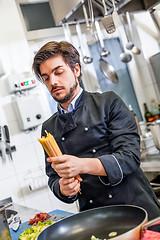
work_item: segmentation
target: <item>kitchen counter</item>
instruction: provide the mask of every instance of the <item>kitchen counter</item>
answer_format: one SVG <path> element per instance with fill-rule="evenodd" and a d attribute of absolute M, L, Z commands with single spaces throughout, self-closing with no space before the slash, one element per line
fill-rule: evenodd
<path fill-rule="evenodd" d="M 35 215 L 36 214 L 42 212 L 42 211 L 35 209 L 30 208 L 17 204 L 13 203 L 13 205 L 12 206 L 7 209 L 9 209 L 17 211 L 20 217 L 22 223 L 20 225 L 17 231 L 14 231 L 10 228 L 11 239 L 14 240 L 18 240 L 18 238 L 22 232 L 23 232 L 27 229 L 31 227 L 31 225 L 28 225 L 28 223 L 29 219 L 34 217 Z M 73 214 L 73 213 L 68 212 L 56 209 L 56 210 L 48 213 L 52 215 L 53 216 L 49 219 L 54 221 L 56 221 L 55 222 L 59 220 L 69 216 Z"/>
<path fill-rule="evenodd" d="M 145 157 L 141 159 L 141 167 L 144 172 L 160 172 L 160 154 L 149 154 L 151 155 L 146 155 Z"/>

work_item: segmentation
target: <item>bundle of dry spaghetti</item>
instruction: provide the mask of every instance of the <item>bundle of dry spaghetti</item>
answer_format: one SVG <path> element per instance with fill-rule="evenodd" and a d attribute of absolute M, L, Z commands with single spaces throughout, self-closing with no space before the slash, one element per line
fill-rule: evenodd
<path fill-rule="evenodd" d="M 52 135 L 45 130 L 47 136 L 45 137 L 46 136 L 42 136 L 42 138 L 38 138 L 38 140 L 41 144 L 44 150 L 45 150 L 49 157 L 61 156 L 62 154 L 62 153 L 54 137 L 52 136 L 54 135 Z M 79 179 L 79 176 L 78 176 L 76 177 L 75 178 L 75 179 Z M 79 188 L 79 192 L 81 195 L 81 191 Z"/>
<path fill-rule="evenodd" d="M 62 153 L 54 137 L 52 136 L 54 135 L 52 135 L 45 130 L 47 136 L 45 137 L 46 136 L 41 136 L 43 137 L 38 139 L 38 140 L 41 144 L 44 150 L 45 150 L 49 157 L 61 156 L 62 154 Z"/>

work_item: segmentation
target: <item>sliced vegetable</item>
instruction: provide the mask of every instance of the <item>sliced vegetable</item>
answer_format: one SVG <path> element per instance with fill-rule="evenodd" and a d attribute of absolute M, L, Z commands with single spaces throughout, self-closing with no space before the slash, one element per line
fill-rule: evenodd
<path fill-rule="evenodd" d="M 117 234 L 117 232 L 111 232 L 107 235 L 110 237 L 115 237 Z"/>
<path fill-rule="evenodd" d="M 54 222 L 49 220 L 48 221 L 41 223 L 43 222 L 37 222 L 39 223 L 35 226 L 30 227 L 32 228 L 27 229 L 19 236 L 18 240 L 36 240 L 37 238 L 40 233 L 41 232 L 46 228 Z"/>

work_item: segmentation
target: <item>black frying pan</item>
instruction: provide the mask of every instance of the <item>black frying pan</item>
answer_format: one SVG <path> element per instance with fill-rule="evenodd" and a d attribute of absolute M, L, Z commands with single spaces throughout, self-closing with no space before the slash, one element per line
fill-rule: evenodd
<path fill-rule="evenodd" d="M 107 235 L 112 232 L 117 232 L 117 236 L 111 239 L 121 239 L 126 240 L 124 239 L 130 240 L 134 239 L 135 240 L 139 239 L 140 231 L 141 227 L 147 220 L 147 212 L 142 208 L 134 206 L 126 205 L 116 205 L 114 206 L 102 207 L 94 209 L 89 210 L 75 214 L 57 222 L 50 226 L 42 232 L 40 234 L 36 240 L 90 240 L 92 235 L 98 238 L 105 239 L 109 239 L 111 238 Z"/>

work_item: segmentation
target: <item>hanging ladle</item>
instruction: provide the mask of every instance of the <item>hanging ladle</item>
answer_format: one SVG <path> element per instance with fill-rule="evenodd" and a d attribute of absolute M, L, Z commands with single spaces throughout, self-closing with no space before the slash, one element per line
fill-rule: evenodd
<path fill-rule="evenodd" d="M 119 27 L 118 31 L 119 29 L 119 37 L 122 49 L 123 50 L 121 54 L 120 55 L 120 59 L 123 63 L 127 63 L 131 61 L 132 59 L 132 55 L 130 53 L 126 52 L 122 42 L 121 33 L 121 31 L 124 31 L 124 29 L 121 25 L 121 27 Z"/>
<path fill-rule="evenodd" d="M 101 33 L 100 27 L 98 22 L 96 19 L 95 24 L 96 28 L 98 37 L 100 42 L 101 49 L 100 60 L 99 58 L 100 66 L 101 70 L 103 73 L 111 82 L 116 83 L 118 82 L 118 77 L 113 66 L 108 63 L 107 61 L 102 58 L 102 57 L 106 56 L 105 57 L 109 55 L 109 51 L 104 50 L 104 45 Z"/>
<path fill-rule="evenodd" d="M 134 44 L 131 40 L 131 37 L 129 31 L 127 30 L 125 22 L 123 17 L 122 15 L 121 20 L 123 24 L 124 31 L 127 39 L 127 41 L 126 45 L 125 45 L 128 50 L 132 50 L 133 46 L 134 48 Z"/>
<path fill-rule="evenodd" d="M 129 29 L 131 37 L 132 40 L 132 27 L 131 20 L 129 12 L 126 12 L 126 17 L 128 24 Z M 131 48 L 133 54 L 138 55 L 142 52 L 141 51 L 137 46 L 133 46 L 132 50 Z"/>
<path fill-rule="evenodd" d="M 77 20 L 76 27 L 77 35 L 80 47 L 82 53 L 83 61 L 85 64 L 90 64 L 93 60 L 93 58 L 86 55 L 85 51 L 83 47 L 83 43 L 82 36 L 81 28 L 79 23 Z"/>
<path fill-rule="evenodd" d="M 106 57 L 111 54 L 110 53 L 109 51 L 105 49 L 103 39 L 101 32 L 101 30 L 98 22 L 96 19 L 95 24 L 97 33 L 101 48 L 101 57 Z"/>
<path fill-rule="evenodd" d="M 121 41 L 121 45 L 123 49 L 122 53 L 120 55 L 120 59 L 123 63 L 127 63 L 131 61 L 132 59 L 132 55 L 130 53 L 126 52 L 125 52 L 122 42 Z"/>

